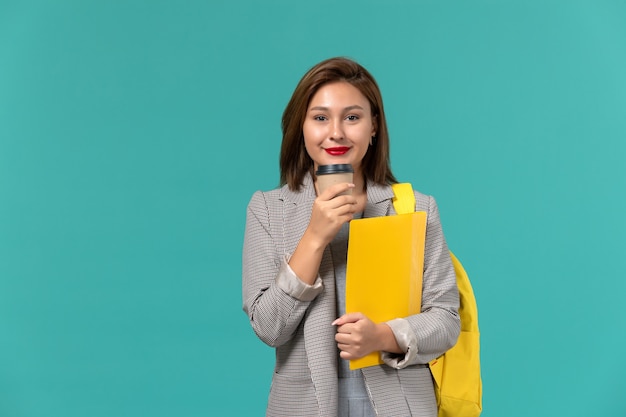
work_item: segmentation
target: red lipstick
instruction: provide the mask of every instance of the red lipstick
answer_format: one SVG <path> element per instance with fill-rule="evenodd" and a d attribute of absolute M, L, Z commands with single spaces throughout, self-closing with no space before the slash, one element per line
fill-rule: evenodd
<path fill-rule="evenodd" d="M 335 156 L 340 156 L 344 154 L 350 150 L 350 148 L 348 147 L 334 147 L 330 148 L 326 148 L 325 151 L 329 154 Z"/>

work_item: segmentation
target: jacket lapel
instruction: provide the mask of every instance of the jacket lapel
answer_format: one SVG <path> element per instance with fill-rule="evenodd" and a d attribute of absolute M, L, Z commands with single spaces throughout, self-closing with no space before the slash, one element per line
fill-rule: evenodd
<path fill-rule="evenodd" d="M 367 185 L 367 205 L 364 213 L 364 217 L 377 217 L 395 214 L 392 204 L 393 192 L 390 186 L 383 186 L 368 182 Z"/>
<path fill-rule="evenodd" d="M 335 334 L 335 329 L 331 324 L 336 317 L 335 280 L 333 264 L 329 246 L 324 251 L 319 270 L 319 274 L 323 281 L 324 289 L 309 306 L 307 315 L 304 319 L 304 336 L 306 353 L 320 411 L 321 416 L 335 416 L 338 412 L 337 349 L 334 338 Z M 285 244 L 287 253 L 293 253 L 310 220 L 312 205 L 316 196 L 311 176 L 306 175 L 300 192 L 292 192 L 284 186 L 282 195 L 285 211 L 285 239 L 290 239 Z"/>

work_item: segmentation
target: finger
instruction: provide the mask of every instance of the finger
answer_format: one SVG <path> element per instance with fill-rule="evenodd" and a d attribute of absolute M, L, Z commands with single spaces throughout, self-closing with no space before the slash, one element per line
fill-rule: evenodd
<path fill-rule="evenodd" d="M 355 197 L 348 195 L 344 195 L 335 197 L 330 200 L 326 201 L 317 199 L 317 205 L 321 208 L 325 210 L 334 210 L 342 208 L 353 212 L 357 203 L 357 201 Z"/>
<path fill-rule="evenodd" d="M 355 347 L 353 344 L 340 341 L 342 342 L 337 342 L 337 346 L 341 351 L 350 352 L 354 353 Z"/>
<path fill-rule="evenodd" d="M 347 360 L 358 359 L 358 356 L 355 354 L 348 351 L 341 350 L 340 353 L 340 357 L 343 359 Z"/>
<path fill-rule="evenodd" d="M 345 209 L 335 209 L 322 214 L 318 218 L 324 220 L 325 224 L 332 228 L 337 228 L 341 227 L 341 225 L 350 221 L 354 218 L 353 212 Z M 339 230 L 337 229 L 335 232 Z"/>
<path fill-rule="evenodd" d="M 347 323 L 337 327 L 337 333 L 348 335 L 354 334 L 357 330 L 355 324 L 356 323 Z"/>
<path fill-rule="evenodd" d="M 347 323 L 354 323 L 367 317 L 360 312 L 356 312 L 354 313 L 348 313 L 343 315 L 337 319 L 331 324 L 340 326 Z"/>
<path fill-rule="evenodd" d="M 338 347 L 341 352 L 352 353 L 353 353 L 350 347 L 350 345 L 344 344 L 337 344 Z"/>
<path fill-rule="evenodd" d="M 346 210 L 342 209 L 341 212 L 336 212 L 334 213 L 334 217 L 338 220 L 340 224 L 351 221 L 354 217 L 354 215 L 353 210 Z"/>

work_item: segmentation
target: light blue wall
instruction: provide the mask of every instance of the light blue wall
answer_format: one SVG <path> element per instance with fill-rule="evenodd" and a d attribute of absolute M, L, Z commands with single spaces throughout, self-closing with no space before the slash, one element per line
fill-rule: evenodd
<path fill-rule="evenodd" d="M 316 1 L 48 1 L 0 2 L 0 417 L 101 417 L 243 415 L 263 415 L 272 369 L 274 352 L 256 339 L 240 306 L 240 261 L 246 205 L 253 191 L 276 186 L 281 113 L 300 76 L 313 64 L 329 56 L 346 55 L 361 61 L 377 78 L 384 93 L 392 140 L 392 162 L 398 178 L 437 198 L 449 244 L 467 267 L 479 302 L 484 390 L 484 417 L 571 416 L 621 416 L 625 414 L 624 377 L 626 245 L 626 6 L 621 1 Z"/>

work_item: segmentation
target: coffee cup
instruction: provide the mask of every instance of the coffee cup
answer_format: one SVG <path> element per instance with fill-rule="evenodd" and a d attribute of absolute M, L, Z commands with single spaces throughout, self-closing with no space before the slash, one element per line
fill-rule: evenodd
<path fill-rule="evenodd" d="M 320 165 L 315 173 L 318 192 L 320 194 L 324 192 L 329 187 L 335 184 L 342 183 L 353 183 L 353 169 L 351 164 L 333 164 L 331 165 Z M 351 188 L 336 195 L 349 195 L 353 192 Z"/>

